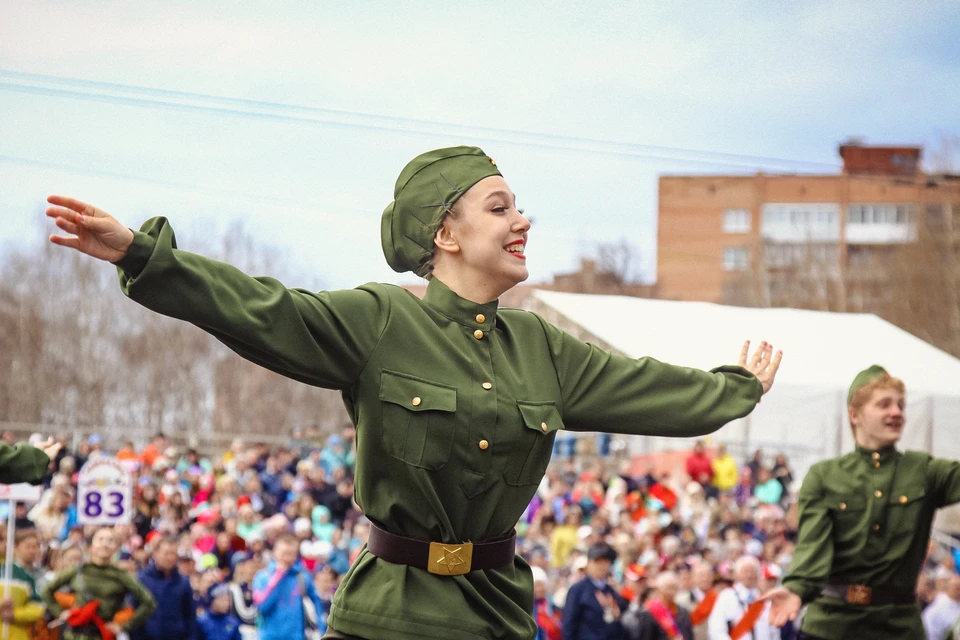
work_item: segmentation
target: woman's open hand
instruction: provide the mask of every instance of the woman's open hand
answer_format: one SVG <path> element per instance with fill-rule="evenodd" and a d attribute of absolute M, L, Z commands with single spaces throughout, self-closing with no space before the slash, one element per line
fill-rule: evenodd
<path fill-rule="evenodd" d="M 746 340 L 742 348 L 739 360 L 739 365 L 747 369 L 756 376 L 762 385 L 764 394 L 768 392 L 772 386 L 783 355 L 781 350 L 774 354 L 772 345 L 763 341 L 748 360 L 750 341 Z"/>
<path fill-rule="evenodd" d="M 68 197 L 58 196 L 51 196 L 46 199 L 52 206 L 46 210 L 46 215 L 54 219 L 58 227 L 73 236 L 69 237 L 51 235 L 50 240 L 55 244 L 75 249 L 83 253 L 105 261 L 116 262 L 125 256 L 134 239 L 133 232 L 107 213 L 93 206 Z"/>

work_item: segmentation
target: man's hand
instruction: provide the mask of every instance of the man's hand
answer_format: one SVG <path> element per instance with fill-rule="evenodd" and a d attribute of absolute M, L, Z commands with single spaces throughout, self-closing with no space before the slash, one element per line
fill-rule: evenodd
<path fill-rule="evenodd" d="M 783 355 L 781 350 L 774 354 L 772 345 L 763 341 L 748 361 L 750 341 L 746 340 L 742 348 L 739 360 L 739 365 L 745 368 L 755 375 L 762 385 L 764 394 L 768 392 L 772 386 Z"/>
<path fill-rule="evenodd" d="M 67 237 L 52 235 L 49 239 L 55 244 L 75 249 L 92 257 L 111 262 L 116 262 L 125 256 L 134 239 L 133 232 L 107 213 L 93 206 L 68 197 L 58 196 L 51 196 L 46 199 L 53 206 L 46 209 L 46 215 L 54 219 L 57 226 L 74 237 Z"/>
<path fill-rule="evenodd" d="M 14 620 L 14 604 L 11 598 L 4 598 L 0 603 L 0 619 L 5 623 L 12 623 Z"/>
<path fill-rule="evenodd" d="M 114 622 L 107 622 L 105 626 L 113 633 L 115 637 L 119 636 L 124 631 L 121 625 Z"/>
<path fill-rule="evenodd" d="M 798 612 L 802 605 L 801 598 L 791 591 L 783 587 L 779 587 L 770 591 L 760 598 L 761 601 L 769 601 L 771 605 L 768 616 L 769 623 L 776 627 L 782 627 L 788 621 L 792 621 L 796 619 Z"/>

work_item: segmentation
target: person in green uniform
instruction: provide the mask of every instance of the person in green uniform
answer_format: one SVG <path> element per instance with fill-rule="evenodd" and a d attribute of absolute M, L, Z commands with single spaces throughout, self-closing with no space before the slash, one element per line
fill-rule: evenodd
<path fill-rule="evenodd" d="M 120 547 L 115 533 L 111 528 L 105 527 L 96 531 L 92 539 L 89 554 L 89 561 L 58 575 L 43 590 L 42 597 L 50 614 L 65 622 L 70 614 L 70 609 L 64 609 L 57 601 L 54 594 L 62 587 L 68 585 L 76 596 L 75 608 L 79 608 L 94 600 L 100 601 L 95 613 L 114 635 L 133 630 L 142 626 L 154 611 L 156 604 L 152 594 L 130 574 L 112 563 L 113 557 Z M 77 626 L 65 625 L 62 637 L 66 640 L 100 640 L 102 634 L 94 623 Z M 132 617 L 123 623 L 114 621 L 114 616 L 125 606 L 125 599 L 128 594 L 132 596 L 137 605 Z"/>
<path fill-rule="evenodd" d="M 928 453 L 896 450 L 905 424 L 905 385 L 876 364 L 856 375 L 848 394 L 848 415 L 856 443 L 854 452 L 814 464 L 804 479 L 799 496 L 799 533 L 791 567 L 781 586 L 764 596 L 772 602 L 770 621 L 778 627 L 795 618 L 802 605 L 808 605 L 800 628 L 805 637 L 831 640 L 924 639 L 924 631 L 914 589 L 926 552 L 936 509 L 960 501 L 960 462 L 934 458 Z"/>
<path fill-rule="evenodd" d="M 764 342 L 750 357 L 745 343 L 738 366 L 723 366 L 709 372 L 613 355 L 569 336 L 531 312 L 499 308 L 498 296 L 528 277 L 525 249 L 530 226 L 492 158 L 476 147 L 454 147 L 421 154 L 403 168 L 381 222 L 381 244 L 388 263 L 397 272 L 411 271 L 430 280 L 423 300 L 397 286 L 371 283 L 352 290 L 313 292 L 287 288 L 271 278 L 253 278 L 226 264 L 180 250 L 168 220 L 154 217 L 134 233 L 99 209 L 68 197 L 50 196 L 47 214 L 71 237 L 51 236 L 53 242 L 117 264 L 122 291 L 146 308 L 201 326 L 248 360 L 307 384 L 340 390 L 357 433 L 355 499 L 372 523 L 368 545 L 361 551 L 338 589 L 330 612 L 328 637 L 481 639 L 534 637 L 532 574 L 526 562 L 515 554 L 515 525 L 541 482 L 559 429 L 673 436 L 704 435 L 750 412 L 772 384 L 782 355 Z"/>
<path fill-rule="evenodd" d="M 41 483 L 48 470 L 50 461 L 56 458 L 62 445 L 51 438 L 35 447 L 25 443 L 20 443 L 13 446 L 0 442 L 0 484 L 11 484 L 23 482 L 36 485 Z"/>

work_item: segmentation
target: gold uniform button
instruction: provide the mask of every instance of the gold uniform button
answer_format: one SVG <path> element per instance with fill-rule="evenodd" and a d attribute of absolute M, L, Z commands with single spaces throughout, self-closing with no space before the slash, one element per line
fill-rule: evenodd
<path fill-rule="evenodd" d="M 871 457 L 875 460 L 879 460 L 880 459 L 880 455 L 878 452 L 874 452 Z"/>
<path fill-rule="evenodd" d="M 874 468 L 879 468 L 881 467 L 881 463 L 878 461 L 874 463 Z"/>
<path fill-rule="evenodd" d="M 476 317 L 476 322 L 480 324 L 484 323 L 486 319 L 484 315 L 479 313 Z"/>
<path fill-rule="evenodd" d="M 484 440 L 479 441 L 478 445 L 481 450 L 485 450 L 489 448 L 489 443 L 487 440 L 483 439 Z"/>
<path fill-rule="evenodd" d="M 904 504 L 908 502 L 908 500 L 907 496 L 903 495 L 899 497 L 899 502 L 902 504 Z"/>
<path fill-rule="evenodd" d="M 839 507 L 841 511 L 842 510 L 846 510 L 847 506 L 847 504 L 845 503 L 840 503 Z"/>
<path fill-rule="evenodd" d="M 488 390 L 492 389 L 492 383 L 488 382 L 483 382 L 482 384 L 482 388 L 486 390 Z"/>
<path fill-rule="evenodd" d="M 414 397 L 412 400 L 412 405 L 415 406 L 419 406 L 423 400 L 419 397 Z"/>
<path fill-rule="evenodd" d="M 874 492 L 874 494 L 876 498 L 882 498 L 883 494 L 882 491 L 878 490 Z"/>
<path fill-rule="evenodd" d="M 878 524 L 874 524 L 873 527 L 872 527 L 875 532 L 880 530 L 880 525 Z"/>
<path fill-rule="evenodd" d="M 548 425 L 544 422 L 542 422 L 541 425 L 541 430 L 546 433 L 548 430 Z"/>
<path fill-rule="evenodd" d="M 477 329 L 478 330 L 475 330 L 473 335 L 477 340 L 482 339 L 484 334 L 482 330 Z"/>

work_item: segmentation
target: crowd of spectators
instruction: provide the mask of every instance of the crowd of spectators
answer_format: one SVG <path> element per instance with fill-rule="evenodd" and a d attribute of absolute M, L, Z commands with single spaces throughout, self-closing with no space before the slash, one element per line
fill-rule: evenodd
<path fill-rule="evenodd" d="M 96 434 L 73 450 L 65 446 L 55 461 L 39 502 L 16 507 L 15 563 L 20 577 L 30 577 L 27 598 L 4 597 L 0 617 L 22 627 L 33 637 L 65 608 L 56 590 L 77 590 L 74 573 L 92 561 L 98 528 L 78 525 L 75 495 L 79 468 L 95 456 L 115 456 L 135 477 L 134 516 L 130 523 L 109 528 L 113 539 L 96 541 L 98 551 L 151 592 L 156 610 L 142 610 L 132 589 L 126 596 L 128 617 L 110 627 L 135 639 L 231 640 L 320 638 L 337 584 L 365 543 L 370 525 L 353 501 L 354 431 L 350 427 L 320 440 L 296 432 L 285 447 L 235 441 L 228 450 L 214 456 L 171 444 L 161 433 L 139 451 L 130 441 L 109 452 Z M 670 638 L 726 640 L 760 593 L 777 585 L 788 567 L 797 533 L 796 481 L 785 454 L 757 452 L 747 460 L 736 460 L 722 445 L 712 449 L 699 441 L 683 464 L 667 472 L 637 467 L 629 460 L 613 463 L 608 447 L 592 458 L 561 451 L 555 458 L 518 526 L 518 552 L 531 564 L 534 580 L 534 612 L 542 640 Z M 960 584 L 953 554 L 933 544 L 917 593 L 933 626 L 960 616 Z M 762 618 L 750 624 L 754 640 L 795 637 L 795 628 L 769 629 Z"/>

